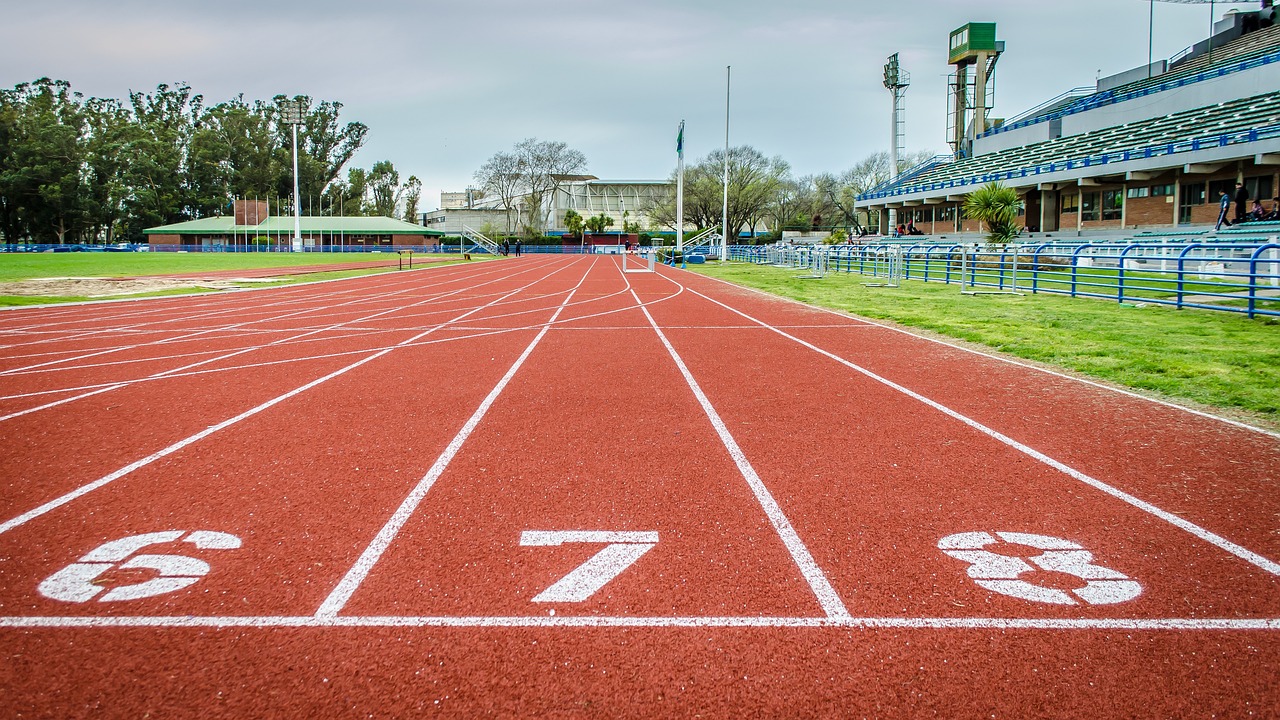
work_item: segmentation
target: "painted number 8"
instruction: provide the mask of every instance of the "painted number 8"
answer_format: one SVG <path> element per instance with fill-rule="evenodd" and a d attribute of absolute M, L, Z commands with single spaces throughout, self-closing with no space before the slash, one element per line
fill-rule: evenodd
<path fill-rule="evenodd" d="M 1080 601 L 1097 605 L 1121 603 L 1137 597 L 1142 591 L 1142 586 L 1122 573 L 1093 563 L 1093 554 L 1076 543 L 1056 537 L 1016 532 L 997 532 L 993 535 L 985 532 L 968 532 L 948 536 L 939 541 L 938 546 L 947 556 L 969 563 L 967 573 L 979 586 L 992 591 L 1026 600 L 1053 604 L 1074 605 Z M 1038 570 L 1053 571 L 1073 575 L 1087 582 L 1085 586 L 1068 591 L 1036 585 L 1021 578 Z M 1026 559 L 993 552 L 987 548 L 1001 541 L 1041 549 L 1043 553 Z"/>

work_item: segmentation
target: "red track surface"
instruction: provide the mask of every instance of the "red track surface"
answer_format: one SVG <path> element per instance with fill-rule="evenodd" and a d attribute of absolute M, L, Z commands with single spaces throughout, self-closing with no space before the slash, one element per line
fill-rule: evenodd
<path fill-rule="evenodd" d="M 161 275 L 148 277 L 158 277 L 188 279 L 264 278 L 370 268 L 398 266 L 401 262 L 399 258 L 390 260 L 382 259 L 343 263 L 334 263 L 287 267 L 254 268 Z M 416 257 L 412 259 L 414 265 L 426 265 L 445 261 L 449 258 Z"/>
<path fill-rule="evenodd" d="M 614 256 L 519 259 L 228 295 L 14 311 L 0 314 L 0 585 L 0 717 L 334 717 L 477 716 L 1260 717 L 1280 715 L 1279 441 L 1276 436 L 677 271 L 623 275 Z M 128 600 L 129 587 L 169 575 L 185 586 Z M 123 537 L 182 530 L 115 554 L 94 548 Z"/>

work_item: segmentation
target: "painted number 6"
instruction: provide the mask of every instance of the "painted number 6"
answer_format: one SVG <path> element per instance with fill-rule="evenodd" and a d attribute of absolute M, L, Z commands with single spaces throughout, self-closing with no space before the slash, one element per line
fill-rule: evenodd
<path fill-rule="evenodd" d="M 1141 594 L 1142 586 L 1122 573 L 1093 563 L 1093 554 L 1076 543 L 1056 537 L 1016 532 L 997 532 L 993 535 L 985 532 L 968 532 L 948 536 L 939 541 L 938 546 L 947 556 L 969 563 L 967 574 L 980 586 L 992 591 L 1030 601 L 1067 605 L 1078 604 L 1077 598 L 1089 604 L 1114 604 L 1130 600 Z M 1038 570 L 1053 571 L 1073 575 L 1086 581 L 1086 586 L 1069 591 L 1039 586 L 1021 578 Z M 987 548 L 1001 541 L 1041 549 L 1043 553 L 1027 559 L 993 552 Z"/>

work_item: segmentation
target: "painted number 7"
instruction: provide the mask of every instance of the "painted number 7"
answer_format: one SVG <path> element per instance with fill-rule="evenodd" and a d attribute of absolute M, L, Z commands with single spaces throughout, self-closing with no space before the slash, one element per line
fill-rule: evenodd
<path fill-rule="evenodd" d="M 532 602 L 582 602 L 590 597 L 634 563 L 658 543 L 657 531 L 523 531 L 520 540 L 520 546 L 559 546 L 565 543 L 602 543 L 607 545 L 581 565 L 533 598 Z"/>

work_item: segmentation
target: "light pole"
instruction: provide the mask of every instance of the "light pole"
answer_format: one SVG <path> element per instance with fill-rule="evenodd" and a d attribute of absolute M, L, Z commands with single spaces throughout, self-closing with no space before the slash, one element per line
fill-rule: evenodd
<path fill-rule="evenodd" d="M 302 104 L 299 99 L 281 101 L 280 106 L 282 117 L 282 122 L 291 126 L 292 132 L 293 167 L 294 215 L 294 230 L 292 244 L 292 251 L 301 252 L 303 248 L 300 230 L 300 213 L 298 168 L 297 127 L 302 121 Z"/>

